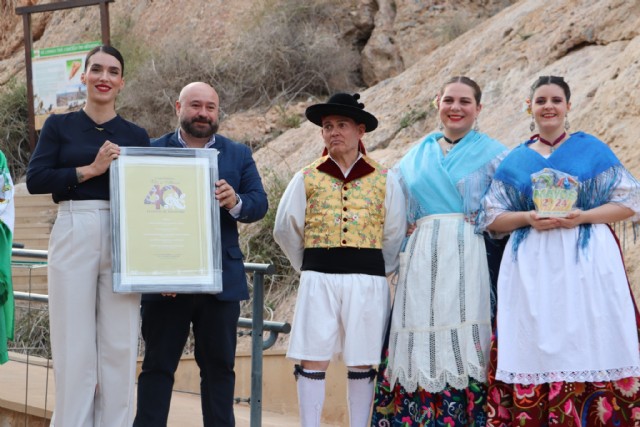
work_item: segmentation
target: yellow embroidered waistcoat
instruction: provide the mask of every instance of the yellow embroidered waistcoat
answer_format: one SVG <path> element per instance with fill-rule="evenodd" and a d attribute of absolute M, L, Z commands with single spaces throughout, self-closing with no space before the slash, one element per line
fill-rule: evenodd
<path fill-rule="evenodd" d="M 328 156 L 324 156 L 303 169 L 304 181 L 307 201 L 304 234 L 305 248 L 331 248 L 344 247 L 382 249 L 382 245 L 385 214 L 385 205 L 386 183 L 388 169 L 379 164 L 366 156 L 362 156 L 356 163 L 350 172 L 348 177 L 344 178 L 338 166 Z"/>

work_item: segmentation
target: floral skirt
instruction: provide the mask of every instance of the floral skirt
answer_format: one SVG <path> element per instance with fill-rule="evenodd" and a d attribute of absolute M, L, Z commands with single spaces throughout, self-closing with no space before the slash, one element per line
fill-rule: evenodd
<path fill-rule="evenodd" d="M 460 390 L 449 387 L 437 393 L 430 393 L 419 387 L 415 392 L 410 393 L 397 383 L 393 386 L 390 385 L 386 375 L 386 368 L 388 360 L 388 353 L 385 349 L 385 355 L 380 366 L 376 382 L 371 426 L 376 427 L 406 427 L 410 426 L 445 427 L 482 427 L 487 425 L 487 418 L 485 407 L 487 395 L 486 384 L 469 377 L 469 387 Z"/>
<path fill-rule="evenodd" d="M 582 427 L 595 427 L 608 426 L 623 427 L 640 426 L 640 378 L 634 377 L 607 382 L 590 383 L 558 382 L 536 385 L 507 384 L 494 379 L 497 365 L 497 340 L 493 335 L 490 356 L 488 400 L 487 404 L 489 421 L 488 425 L 498 427 L 541 427 L 545 426 Z"/>

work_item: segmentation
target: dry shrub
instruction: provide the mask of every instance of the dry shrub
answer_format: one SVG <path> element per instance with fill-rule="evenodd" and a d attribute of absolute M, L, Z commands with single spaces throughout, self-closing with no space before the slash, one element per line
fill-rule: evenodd
<path fill-rule="evenodd" d="M 443 44 L 449 43 L 463 34 L 475 26 L 480 21 L 476 18 L 470 17 L 466 12 L 462 11 L 456 13 L 436 28 L 435 33 L 440 39 Z"/>
<path fill-rule="evenodd" d="M 296 292 L 299 279 L 299 275 L 291 266 L 286 256 L 276 243 L 273 237 L 273 231 L 278 203 L 288 183 L 282 176 L 273 171 L 266 171 L 263 175 L 263 182 L 268 196 L 269 210 L 263 219 L 258 222 L 241 226 L 240 234 L 240 244 L 247 261 L 258 263 L 274 264 L 275 274 L 264 277 L 264 303 L 265 317 L 270 320 L 279 321 L 283 320 L 274 311 L 290 296 Z M 251 301 L 242 304 L 242 316 L 251 317 Z"/>
<path fill-rule="evenodd" d="M 241 32 L 236 44 L 232 49 L 236 60 L 229 64 L 236 70 L 231 75 L 244 74 L 240 87 L 244 88 L 236 95 L 238 106 L 244 108 L 261 103 L 295 99 L 300 95 L 326 95 L 338 89 L 346 89 L 354 86 L 359 59 L 356 51 L 338 39 L 339 29 L 331 17 L 339 7 L 340 2 L 329 0 L 310 2 L 300 2 L 296 0 L 268 0 L 258 4 L 248 22 L 248 28 Z"/>
<path fill-rule="evenodd" d="M 212 59 L 215 54 L 211 52 L 204 52 L 196 49 L 184 39 L 163 51 L 161 56 L 152 54 L 150 58 L 138 68 L 130 71 L 125 90 L 119 95 L 118 106 L 119 113 L 145 128 L 152 137 L 157 137 L 177 127 L 177 120 L 175 112 L 175 103 L 178 98 L 181 88 L 193 81 L 204 81 L 209 82 L 217 88 L 219 94 L 222 98 L 224 93 L 216 82 L 216 66 Z"/>
<path fill-rule="evenodd" d="M 16 316 L 14 336 L 14 340 L 9 342 L 9 351 L 18 353 L 46 358 L 51 358 L 51 351 L 49 331 L 50 328 L 47 304 L 39 303 L 30 303 L 16 303 Z"/>
<path fill-rule="evenodd" d="M 330 17 L 336 0 L 325 0 L 308 4 L 294 0 L 271 0 L 256 5 L 244 28 L 239 29 L 236 39 L 228 46 L 206 51 L 201 49 L 189 39 L 177 40 L 170 46 L 164 46 L 161 52 L 152 52 L 148 60 L 129 73 L 127 87 L 120 97 L 119 110 L 124 116 L 146 128 L 151 136 L 159 136 L 177 125 L 174 109 L 179 90 L 190 81 L 205 81 L 213 85 L 220 94 L 222 109 L 230 113 L 253 107 L 264 107 L 288 102 L 298 97 L 311 95 L 323 96 L 337 90 L 346 90 L 353 87 L 359 62 L 357 52 L 337 38 L 337 31 Z"/>

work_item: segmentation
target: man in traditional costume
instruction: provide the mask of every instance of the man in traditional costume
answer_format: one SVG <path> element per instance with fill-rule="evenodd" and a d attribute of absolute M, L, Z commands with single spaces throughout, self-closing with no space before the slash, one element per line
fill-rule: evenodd
<path fill-rule="evenodd" d="M 372 400 L 376 365 L 380 362 L 382 342 L 390 306 L 390 296 L 386 276 L 397 268 L 399 250 L 406 232 L 405 201 L 397 179 L 390 171 L 367 156 L 361 139 L 365 132 L 373 131 L 377 126 L 378 120 L 364 108 L 357 94 L 336 93 L 326 103 L 311 105 L 306 111 L 307 119 L 321 127 L 325 146 L 323 156 L 296 173 L 281 199 L 276 217 L 274 236 L 296 270 L 301 271 L 300 285 L 287 357 L 302 361 L 295 369 L 302 427 L 319 426 L 325 392 L 325 373 L 332 358 L 339 354 L 348 368 L 348 384 L 350 425 L 360 427 L 367 425 Z"/>

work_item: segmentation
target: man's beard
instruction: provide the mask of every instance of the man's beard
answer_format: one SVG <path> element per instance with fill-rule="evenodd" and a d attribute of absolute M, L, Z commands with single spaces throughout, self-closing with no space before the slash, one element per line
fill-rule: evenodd
<path fill-rule="evenodd" d="M 190 135 L 197 138 L 204 138 L 209 137 L 216 133 L 219 127 L 218 123 L 208 119 L 197 117 L 191 120 L 187 119 L 182 119 L 180 123 L 183 130 Z M 193 125 L 196 123 L 202 124 L 206 122 L 209 126 L 203 129 L 197 127 Z"/>

